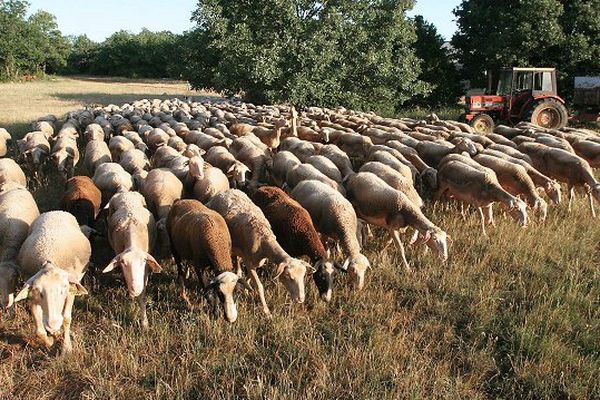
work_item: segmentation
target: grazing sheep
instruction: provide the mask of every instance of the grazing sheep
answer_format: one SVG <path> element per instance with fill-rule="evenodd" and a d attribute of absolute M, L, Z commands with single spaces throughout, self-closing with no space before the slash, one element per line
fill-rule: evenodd
<path fill-rule="evenodd" d="M 600 168 L 600 143 L 594 141 L 588 140 L 578 140 L 572 143 L 572 147 L 577 155 L 585 160 L 589 163 L 591 167 L 596 168 Z"/>
<path fill-rule="evenodd" d="M 305 164 L 301 163 L 290 168 L 286 175 L 285 187 L 292 189 L 299 183 L 305 180 L 317 180 L 324 183 L 345 195 L 345 190 L 341 184 L 331 179 L 310 164 Z"/>
<path fill-rule="evenodd" d="M 80 227 L 85 226 L 89 228 L 94 228 L 95 222 L 100 210 L 102 199 L 102 195 L 100 191 L 89 177 L 85 176 L 75 176 L 66 181 L 66 188 L 61 201 L 61 209 L 74 215 Z"/>
<path fill-rule="evenodd" d="M 411 180 L 393 168 L 383 163 L 375 161 L 369 161 L 360 168 L 359 172 L 371 172 L 377 176 L 393 188 L 400 191 L 406 195 L 411 202 L 419 208 L 422 208 L 424 204 L 422 199 L 414 187 Z"/>
<path fill-rule="evenodd" d="M 529 156 L 532 160 L 534 167 L 544 174 L 561 182 L 566 183 L 568 187 L 569 203 L 569 209 L 570 211 L 575 188 L 582 188 L 588 195 L 591 212 L 593 217 L 596 215 L 594 210 L 593 199 L 600 202 L 600 184 L 595 178 L 592 170 L 588 162 L 576 155 L 562 149 L 551 147 L 538 143 L 523 143 L 517 147 Z"/>
<path fill-rule="evenodd" d="M 361 290 L 364 286 L 365 273 L 370 264 L 368 260 L 360 251 L 360 246 L 357 235 L 358 225 L 357 216 L 350 202 L 336 190 L 319 181 L 309 180 L 299 183 L 289 195 L 308 211 L 315 227 L 324 239 L 330 239 L 340 243 L 342 253 L 346 257 L 341 269 L 348 272 L 353 285 L 356 289 Z"/>
<path fill-rule="evenodd" d="M 246 175 L 251 171 L 245 164 L 240 161 L 236 160 L 234 156 L 226 149 L 220 146 L 215 146 L 208 150 L 205 155 L 205 159 L 208 163 L 224 172 L 230 180 L 233 187 L 242 188 L 246 182 Z"/>
<path fill-rule="evenodd" d="M 29 191 L 22 185 L 12 182 L 0 183 L 0 309 L 7 309 L 12 306 L 16 287 L 19 267 L 15 263 L 21 246 L 27 237 L 31 223 L 39 216 L 39 211 L 35 201 Z"/>
<path fill-rule="evenodd" d="M 85 148 L 84 163 L 89 174 L 93 175 L 97 167 L 103 163 L 112 162 L 112 157 L 108 145 L 104 141 L 103 130 L 99 128 L 102 134 L 99 139 L 97 139 L 93 130 L 88 137 L 90 138 Z"/>
<path fill-rule="evenodd" d="M 434 199 L 440 199 L 443 195 L 448 194 L 460 201 L 477 207 L 481 217 L 482 229 L 482 233 L 487 236 L 485 229 L 485 220 L 483 208 L 486 208 L 488 213 L 488 222 L 493 224 L 492 206 L 494 202 L 498 202 L 507 208 L 508 213 L 522 226 L 526 226 L 527 220 L 526 204 L 522 201 L 504 190 L 499 183 L 494 172 L 484 167 L 476 168 L 456 160 L 444 162 L 438 171 L 439 187 Z"/>
<path fill-rule="evenodd" d="M 531 158 L 527 155 L 516 149 L 512 147 L 499 144 L 495 144 L 488 146 L 486 150 L 493 150 L 498 151 L 510 156 L 524 161 L 532 165 L 533 165 Z"/>
<path fill-rule="evenodd" d="M 143 196 L 137 192 L 118 193 L 109 201 L 108 228 L 108 234 L 109 242 L 116 255 L 102 272 L 107 273 L 119 266 L 122 270 L 130 297 L 137 299 L 141 312 L 141 325 L 143 329 L 148 329 L 148 320 L 146 310 L 146 289 L 149 270 L 156 273 L 161 272 L 161 267 L 149 253 L 153 246 L 156 238 L 156 228 L 155 219 L 146 207 L 146 203 Z"/>
<path fill-rule="evenodd" d="M 38 182 L 41 177 L 42 167 L 46 161 L 50 153 L 50 145 L 45 135 L 41 132 L 30 132 L 24 136 L 24 138 L 17 141 L 21 156 L 23 157 L 34 177 Z"/>
<path fill-rule="evenodd" d="M 374 161 L 382 163 L 390 167 L 399 173 L 407 179 L 410 180 L 411 184 L 414 185 L 416 181 L 416 177 L 413 173 L 413 170 L 405 164 L 400 161 L 389 152 L 378 150 L 380 151 L 375 151 L 369 154 L 367 159 L 364 161 Z"/>
<path fill-rule="evenodd" d="M 0 184 L 7 182 L 14 182 L 19 184 L 26 187 L 27 181 L 26 177 L 23 171 L 17 163 L 13 160 L 9 158 L 0 159 Z"/>
<path fill-rule="evenodd" d="M 168 142 L 167 144 L 168 146 L 173 148 L 179 152 L 179 153 L 183 153 L 185 150 L 187 145 L 186 144 L 183 139 L 177 136 L 173 136 L 175 137 L 170 137 Z"/>
<path fill-rule="evenodd" d="M 309 157 L 317 154 L 314 144 L 300 139 L 296 137 L 289 137 L 281 141 L 279 148 L 279 151 L 288 151 L 294 154 L 301 162 L 305 162 Z"/>
<path fill-rule="evenodd" d="M 159 147 L 163 146 L 167 146 L 170 136 L 163 129 L 159 128 L 155 128 L 148 132 L 147 133 L 145 139 L 150 152 L 153 154 Z"/>
<path fill-rule="evenodd" d="M 11 140 L 12 138 L 11 136 L 6 129 L 2 128 L 0 128 L 0 157 L 4 157 L 8 153 L 7 142 Z"/>
<path fill-rule="evenodd" d="M 334 144 L 328 144 L 319 149 L 319 154 L 329 159 L 334 163 L 341 173 L 342 177 L 342 180 L 354 173 L 351 162 L 347 154 Z"/>
<path fill-rule="evenodd" d="M 247 273 L 250 277 L 257 291 L 265 314 L 270 318 L 271 314 L 265 299 L 263 286 L 258 276 L 256 269 L 262 266 L 267 260 L 276 266 L 276 275 L 286 287 L 295 302 L 303 303 L 305 299 L 304 278 L 306 271 L 311 269 L 310 265 L 303 261 L 293 258 L 285 252 L 277 242 L 276 238 L 272 231 L 269 223 L 260 209 L 242 192 L 236 189 L 231 189 L 216 195 L 208 202 L 207 206 L 221 214 L 227 223 L 233 242 L 233 254 L 243 259 Z"/>
<path fill-rule="evenodd" d="M 71 214 L 61 211 L 52 211 L 40 215 L 31 225 L 29 235 L 21 247 L 17 260 L 22 277 L 27 281 L 15 298 L 15 303 L 21 300 L 29 299 L 37 336 L 47 348 L 53 345 L 54 338 L 63 327 L 63 339 L 62 350 L 65 354 L 72 350 L 70 330 L 73 302 L 76 295 L 84 295 L 88 293 L 80 282 L 89 263 L 91 252 L 90 242 L 81 231 L 75 218 Z"/>
<path fill-rule="evenodd" d="M 344 133 L 335 140 L 335 144 L 351 158 L 365 159 L 368 151 L 371 146 L 373 146 L 373 143 L 370 137 L 361 135 L 356 133 Z"/>
<path fill-rule="evenodd" d="M 285 184 L 286 178 L 288 171 L 297 166 L 301 164 L 301 161 L 292 153 L 286 150 L 277 152 L 273 158 L 273 161 L 270 173 L 271 179 L 274 184 L 280 187 Z"/>
<path fill-rule="evenodd" d="M 203 168 L 201 168 L 193 186 L 193 198 L 203 203 L 205 203 L 211 199 L 215 195 L 229 189 L 229 181 L 227 177 L 220 169 L 204 164 Z"/>
<path fill-rule="evenodd" d="M 342 181 L 342 175 L 337 167 L 331 160 L 324 156 L 320 155 L 316 155 L 307 158 L 306 163 L 312 165 L 318 170 L 329 178 L 339 183 L 343 182 Z"/>
<path fill-rule="evenodd" d="M 117 193 L 127 192 L 133 189 L 134 185 L 134 181 L 131 175 L 123 169 L 123 167 L 119 164 L 113 162 L 101 164 L 97 169 L 92 179 L 97 188 L 102 192 L 102 205 L 107 204 L 110 199 Z"/>
<path fill-rule="evenodd" d="M 536 186 L 542 188 L 554 204 L 559 204 L 561 200 L 561 188 L 559 183 L 548 177 L 537 170 L 529 163 L 521 159 L 515 158 L 499 151 L 490 149 L 485 149 L 481 154 L 489 155 L 506 160 L 512 163 L 522 166 L 526 171 Z"/>
<path fill-rule="evenodd" d="M 334 264 L 328 258 L 326 250 L 321 241 L 308 212 L 296 201 L 279 188 L 271 186 L 263 186 L 250 195 L 253 202 L 260 207 L 271 226 L 278 242 L 291 257 L 309 257 L 316 271 L 312 275 L 321 296 L 325 301 L 330 301 L 332 293 Z"/>
<path fill-rule="evenodd" d="M 286 125 L 286 121 L 282 119 L 276 121 L 274 126 L 271 128 L 267 128 L 259 126 L 254 127 L 251 133 L 256 136 L 267 146 L 272 149 L 276 149 L 280 145 L 282 130 Z"/>
<path fill-rule="evenodd" d="M 152 213 L 157 221 L 166 218 L 172 205 L 183 196 L 183 184 L 172 172 L 166 169 L 153 169 L 148 174 L 140 190 L 146 200 L 148 208 Z"/>
<path fill-rule="evenodd" d="M 178 267 L 178 276 L 181 284 L 183 297 L 189 302 L 185 290 L 185 269 L 182 261 L 190 260 L 195 269 L 198 280 L 203 283 L 205 294 L 214 308 L 216 304 L 214 293 L 216 292 L 223 303 L 225 318 L 230 322 L 234 322 L 237 318 L 237 309 L 234 297 L 234 293 L 239 277 L 233 272 L 232 255 L 232 240 L 226 222 L 220 214 L 208 208 L 196 200 L 182 200 L 176 202 L 168 213 L 166 225 L 171 245 L 172 252 Z M 216 276 L 205 285 L 203 279 L 203 272 L 210 266 Z"/>
<path fill-rule="evenodd" d="M 421 180 L 427 187 L 428 189 L 433 190 L 437 189 L 437 170 L 433 168 L 423 161 L 415 149 L 404 144 L 401 141 L 393 140 L 386 143 L 387 146 L 398 151 L 401 154 L 419 171 Z"/>
<path fill-rule="evenodd" d="M 138 133 L 134 131 L 124 131 L 123 130 L 122 135 L 129 140 L 134 144 L 135 148 L 145 153 L 148 153 L 149 151 L 148 147 Z"/>
<path fill-rule="evenodd" d="M 247 136 L 236 138 L 229 149 L 236 159 L 244 163 L 250 170 L 252 174 L 249 184 L 252 187 L 258 187 L 259 182 L 268 182 L 266 175 L 268 166 L 272 163 L 270 156 L 254 142 L 248 137 L 252 135 L 247 135 Z"/>
<path fill-rule="evenodd" d="M 466 152 L 472 156 L 478 152 L 474 143 L 467 138 L 457 138 L 454 146 L 450 147 L 439 142 L 422 141 L 417 144 L 416 149 L 423 161 L 432 167 L 437 169 L 442 159 L 448 154 Z"/>
<path fill-rule="evenodd" d="M 527 204 L 535 211 L 540 211 L 540 220 L 544 221 L 547 215 L 547 202 L 539 196 L 534 183 L 527 173 L 527 170 L 523 167 L 506 160 L 492 156 L 483 154 L 479 154 L 474 157 L 474 160 L 485 167 L 492 169 L 495 172 L 500 184 L 506 191 L 515 196 L 522 196 Z"/>
<path fill-rule="evenodd" d="M 405 231 L 407 227 L 411 227 L 418 231 L 423 238 L 423 242 L 428 246 L 444 261 L 448 258 L 447 239 L 446 233 L 431 222 L 421 211 L 419 206 L 415 204 L 402 192 L 395 189 L 371 172 L 361 172 L 350 177 L 347 183 L 348 199 L 354 206 L 359 217 L 369 223 L 386 229 L 399 248 L 404 265 L 408 270 L 410 268 L 405 255 L 404 247 L 400 239 L 400 232 Z"/>
<path fill-rule="evenodd" d="M 56 165 L 58 170 L 62 177 L 66 180 L 70 178 L 74 175 L 74 170 L 79 160 L 79 151 L 77 145 L 76 138 L 70 135 L 64 135 L 57 140 L 53 146 L 51 156 L 53 161 Z"/>
<path fill-rule="evenodd" d="M 119 164 L 121 157 L 122 153 L 128 150 L 134 149 L 135 147 L 134 143 L 130 140 L 123 136 L 115 136 L 110 139 L 108 146 L 112 157 L 112 161 Z"/>
<path fill-rule="evenodd" d="M 150 171 L 150 162 L 144 152 L 140 150 L 136 149 L 131 149 L 122 153 L 119 163 L 126 171 L 133 175 L 142 171 Z"/>

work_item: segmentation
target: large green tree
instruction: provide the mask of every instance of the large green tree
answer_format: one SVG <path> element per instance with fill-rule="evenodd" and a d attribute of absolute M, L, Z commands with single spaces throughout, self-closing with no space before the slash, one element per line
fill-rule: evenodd
<path fill-rule="evenodd" d="M 415 16 L 414 21 L 417 37 L 415 44 L 416 55 L 422 60 L 422 70 L 419 79 L 431 85 L 431 92 L 426 95 L 419 95 L 414 97 L 410 102 L 414 104 L 423 105 L 434 107 L 443 105 L 456 104 L 458 98 L 463 92 L 460 75 L 455 64 L 453 55 L 445 44 L 443 37 L 438 33 L 436 27 L 432 24 L 428 22 L 421 16 Z"/>
<path fill-rule="evenodd" d="M 412 46 L 416 38 L 414 27 L 404 14 L 413 4 L 413 0 L 332 0 L 328 1 L 290 0 L 240 1 L 234 0 L 200 0 L 193 17 L 198 26 L 186 36 L 187 45 L 183 51 L 188 64 L 185 69 L 185 74 L 195 87 L 208 87 L 229 93 L 242 92 L 249 101 L 272 102 L 286 101 L 302 105 L 343 105 L 355 108 L 392 112 L 415 94 L 425 92 L 429 86 L 417 79 L 421 71 L 420 62 Z"/>
<path fill-rule="evenodd" d="M 559 70 L 560 84 L 563 94 L 569 94 L 572 83 L 572 77 L 577 74 L 600 73 L 600 0 L 513 0 L 500 2 L 492 0 L 464 0 L 455 10 L 459 29 L 452 40 L 459 59 L 464 66 L 464 75 L 476 84 L 483 84 L 483 74 L 486 69 L 496 69 L 503 66 L 553 66 Z"/>

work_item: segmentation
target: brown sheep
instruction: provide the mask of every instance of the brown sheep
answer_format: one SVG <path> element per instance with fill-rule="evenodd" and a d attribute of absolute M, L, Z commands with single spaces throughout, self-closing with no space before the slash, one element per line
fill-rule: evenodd
<path fill-rule="evenodd" d="M 90 178 L 86 176 L 76 176 L 67 180 L 65 192 L 61 201 L 61 209 L 74 215 L 79 225 L 93 228 L 96 219 L 100 211 L 101 202 L 102 196 L 101 192 Z"/>
<path fill-rule="evenodd" d="M 189 303 L 185 290 L 185 275 L 182 260 L 190 260 L 194 267 L 198 278 L 202 283 L 203 273 L 207 266 L 211 266 L 216 275 L 205 287 L 205 293 L 214 309 L 216 303 L 213 290 L 217 291 L 224 304 L 225 318 L 230 322 L 234 322 L 237 318 L 237 309 L 233 295 L 239 277 L 233 272 L 232 255 L 232 242 L 226 222 L 221 215 L 205 206 L 197 200 L 180 200 L 173 205 L 167 217 L 167 229 L 173 255 L 178 267 L 178 274 L 184 298 Z"/>
<path fill-rule="evenodd" d="M 328 260 L 327 253 L 313 224 L 310 214 L 296 201 L 279 188 L 272 186 L 263 186 L 250 195 L 253 202 L 261 208 L 265 216 L 270 223 L 277 240 L 286 252 L 293 257 L 300 257 L 305 256 L 309 257 L 316 271 L 312 276 L 321 296 L 325 301 L 329 301 L 331 297 L 333 281 L 333 263 Z"/>

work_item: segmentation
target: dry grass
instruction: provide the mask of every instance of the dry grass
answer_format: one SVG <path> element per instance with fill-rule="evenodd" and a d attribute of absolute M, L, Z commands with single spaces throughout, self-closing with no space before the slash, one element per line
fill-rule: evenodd
<path fill-rule="evenodd" d="M 102 277 L 94 293 L 77 299 L 74 316 L 74 353 L 66 357 L 38 348 L 27 311 L 21 304 L 15 319 L 0 317 L 0 398 L 13 399 L 130 399 L 265 398 L 318 399 L 347 398 L 542 399 L 600 399 L 600 283 L 599 261 L 600 225 L 590 218 L 585 201 L 580 197 L 570 215 L 565 204 L 551 209 L 546 224 L 519 229 L 513 221 L 498 217 L 498 227 L 490 230 L 490 238 L 480 237 L 477 214 L 469 214 L 464 222 L 456 209 L 428 208 L 427 213 L 453 237 L 450 260 L 444 265 L 418 249 L 407 249 L 414 273 L 403 271 L 397 250 L 384 248 L 381 231 L 365 251 L 374 264 L 363 293 L 349 291 L 345 276 L 338 276 L 333 302 L 326 304 L 317 299 L 315 287 L 310 283 L 306 305 L 291 305 L 283 287 L 265 277 L 267 297 L 275 318 L 266 322 L 254 297 L 243 292 L 239 299 L 240 319 L 234 324 L 209 318 L 201 299 L 196 310 L 188 311 L 177 294 L 173 264 L 164 259 L 165 273 L 151 276 L 149 314 L 151 329 L 142 333 L 137 322 L 137 309 L 127 297 L 118 274 Z M 56 184 L 36 191 L 36 198 L 47 208 L 56 207 Z M 95 260 L 100 266 L 111 255 L 104 251 Z"/>

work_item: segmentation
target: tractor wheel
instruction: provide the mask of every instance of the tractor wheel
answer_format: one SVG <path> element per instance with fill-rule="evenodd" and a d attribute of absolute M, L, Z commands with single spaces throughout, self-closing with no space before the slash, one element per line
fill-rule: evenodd
<path fill-rule="evenodd" d="M 525 120 L 528 120 L 535 124 L 544 128 L 555 129 L 559 129 L 566 126 L 568 121 L 568 112 L 563 104 L 553 99 L 546 99 L 535 104 L 527 114 Z"/>
<path fill-rule="evenodd" d="M 490 115 L 483 113 L 476 115 L 471 121 L 470 124 L 474 129 L 478 133 L 484 133 L 482 134 L 492 133 L 495 126 L 494 121 Z"/>

